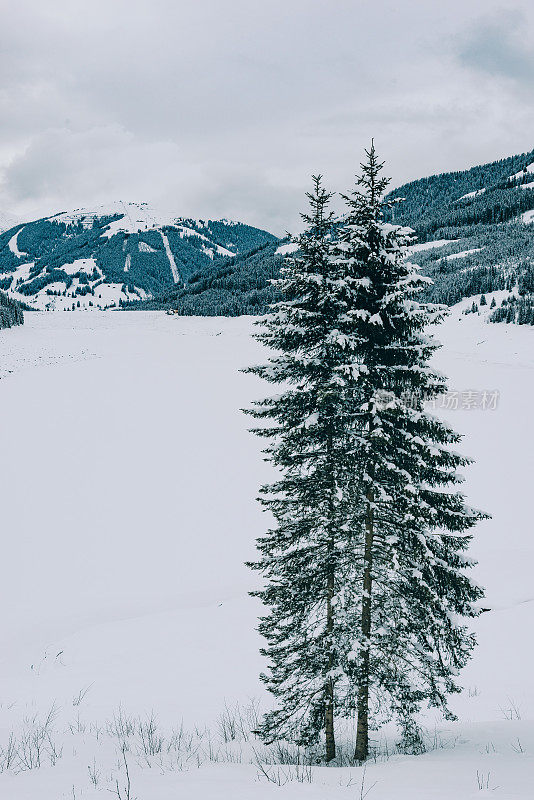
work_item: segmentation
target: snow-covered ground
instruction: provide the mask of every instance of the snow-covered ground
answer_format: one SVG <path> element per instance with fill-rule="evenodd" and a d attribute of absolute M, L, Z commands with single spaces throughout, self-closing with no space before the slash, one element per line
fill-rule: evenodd
<path fill-rule="evenodd" d="M 251 319 L 173 318 L 157 312 L 27 313 L 25 326 L 0 332 L 0 500 L 2 531 L 0 714 L 0 797 L 10 800 L 96 800 L 117 791 L 125 798 L 126 775 L 120 743 L 127 741 L 126 759 L 131 779 L 131 800 L 242 800 L 275 798 L 301 800 L 376 800 L 460 800 L 490 796 L 507 800 L 531 798 L 534 745 L 533 625 L 534 621 L 534 538 L 531 534 L 533 328 L 485 324 L 483 316 L 461 314 L 465 300 L 436 333 L 444 344 L 435 361 L 451 378 L 447 407 L 437 408 L 465 437 L 461 450 L 477 459 L 467 472 L 468 501 L 494 515 L 477 529 L 471 552 L 479 560 L 475 576 L 487 589 L 486 612 L 474 623 L 480 644 L 463 676 L 464 692 L 452 702 L 460 720 L 447 724 L 431 713 L 425 717 L 430 751 L 416 758 L 392 754 L 392 739 L 381 736 L 381 755 L 364 770 L 356 767 L 302 769 L 253 763 L 266 756 L 245 722 L 246 738 L 224 725 L 225 708 L 269 703 L 258 677 L 263 665 L 255 626 L 259 603 L 247 595 L 258 579 L 243 564 L 254 555 L 254 539 L 269 522 L 254 500 L 259 485 L 270 477 L 270 468 L 261 460 L 260 443 L 246 431 L 250 423 L 238 410 L 267 391 L 259 380 L 238 370 L 264 356 L 251 337 Z M 499 399 L 484 410 L 471 407 L 484 391 Z M 10 732 L 17 753 L 6 770 Z M 154 733 L 147 719 L 153 711 L 160 728 Z M 135 734 L 129 721 L 139 715 Z"/>
<path fill-rule="evenodd" d="M 100 206 L 92 209 L 83 208 L 57 214 L 47 219 L 68 223 L 79 223 L 90 228 L 95 219 L 110 215 L 122 215 L 117 219 L 105 226 L 102 236 L 110 238 L 118 233 L 132 234 L 152 230 L 159 230 L 163 227 L 168 226 L 178 227 L 182 238 L 191 236 L 199 238 L 211 246 L 203 251 L 207 253 L 209 249 L 213 258 L 213 247 L 219 255 L 235 256 L 235 252 L 219 245 L 213 245 L 212 241 L 194 227 L 186 224 L 183 218 L 168 210 L 157 208 L 145 202 L 138 203 L 134 202 L 115 201 L 104 206 Z M 229 225 L 237 224 L 228 220 L 220 220 Z"/>
<path fill-rule="evenodd" d="M 94 294 L 77 295 L 76 290 L 80 283 L 78 277 L 74 279 L 68 290 L 65 281 L 57 281 L 47 285 L 33 295 L 26 295 L 14 288 L 8 291 L 8 295 L 38 311 L 72 311 L 74 308 L 87 311 L 118 308 L 122 302 L 134 301 L 147 298 L 149 294 L 139 287 L 134 287 L 132 291 L 126 284 L 109 282 L 99 283 L 93 280 Z M 34 261 L 20 265 L 15 273 L 10 273 L 14 278 L 13 287 L 19 281 L 27 280 Z M 78 265 L 83 261 L 89 264 L 95 260 L 84 259 L 62 266 L 66 271 L 75 272 L 77 265 L 81 272 L 86 271 Z M 125 273 L 129 268 L 129 254 L 125 258 Z M 55 296 L 49 292 L 56 292 Z"/>
<path fill-rule="evenodd" d="M 15 234 L 10 238 L 8 245 L 9 249 L 15 256 L 23 258 L 26 254 L 20 251 L 18 245 L 18 237 L 23 228 L 19 228 Z"/>
<path fill-rule="evenodd" d="M 429 249 L 440 248 L 455 242 L 457 240 L 447 239 L 442 239 L 425 242 L 420 242 L 410 246 L 407 251 L 411 254 L 423 251 Z"/>
<path fill-rule="evenodd" d="M 110 215 L 121 215 L 120 219 L 116 220 L 108 225 L 104 235 L 110 237 L 119 232 L 135 233 L 160 227 L 166 225 L 171 225 L 181 218 L 173 212 L 167 210 L 157 209 L 145 202 L 132 202 L 116 201 L 105 205 L 89 208 L 81 208 L 57 214 L 50 218 L 60 222 L 71 223 L 79 223 L 90 227 L 93 223 L 94 219 Z"/>
<path fill-rule="evenodd" d="M 485 188 L 481 188 L 481 189 L 476 190 L 465 194 L 460 197 L 456 202 L 463 200 L 470 200 L 484 193 L 485 193 L 486 189 Z"/>
<path fill-rule="evenodd" d="M 467 250 L 456 253 L 451 254 L 445 257 L 446 261 L 454 260 L 465 257 L 474 253 L 479 252 L 483 249 L 481 248 L 472 248 Z"/>
<path fill-rule="evenodd" d="M 293 253 L 298 250 L 298 243 L 294 242 L 291 242 L 281 245 L 276 249 L 275 254 L 282 255 L 288 255 Z"/>
<path fill-rule="evenodd" d="M 8 230 L 13 227 L 21 221 L 15 216 L 7 212 L 0 210 L 0 234 L 4 231 Z"/>
<path fill-rule="evenodd" d="M 534 163 L 531 163 L 522 170 L 509 177 L 507 181 L 512 182 L 521 179 L 525 176 L 526 173 L 533 174 L 534 172 Z"/>

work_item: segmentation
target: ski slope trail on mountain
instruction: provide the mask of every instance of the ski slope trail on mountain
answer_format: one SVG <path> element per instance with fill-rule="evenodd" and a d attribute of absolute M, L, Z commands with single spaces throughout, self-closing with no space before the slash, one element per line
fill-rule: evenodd
<path fill-rule="evenodd" d="M 170 247 L 168 238 L 165 233 L 161 230 L 161 235 L 167 257 L 168 257 L 170 266 L 172 272 L 174 283 L 180 283 L 180 277 L 178 269 L 173 255 Z"/>
<path fill-rule="evenodd" d="M 8 245 L 10 251 L 16 256 L 20 258 L 23 258 L 27 255 L 19 249 L 18 244 L 18 239 L 19 235 L 24 228 L 20 228 L 10 239 Z"/>

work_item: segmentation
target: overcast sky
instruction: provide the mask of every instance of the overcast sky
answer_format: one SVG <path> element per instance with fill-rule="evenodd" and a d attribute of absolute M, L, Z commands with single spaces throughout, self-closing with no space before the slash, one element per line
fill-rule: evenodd
<path fill-rule="evenodd" d="M 349 189 L 363 150 L 373 136 L 395 185 L 436 172 L 463 168 L 534 148 L 534 1 L 521 0 L 267 0 L 0 0 L 0 210 L 27 218 L 118 199 L 151 202 L 185 216 L 238 219 L 281 233 L 295 228 L 312 173 L 322 172 L 332 190 Z"/>

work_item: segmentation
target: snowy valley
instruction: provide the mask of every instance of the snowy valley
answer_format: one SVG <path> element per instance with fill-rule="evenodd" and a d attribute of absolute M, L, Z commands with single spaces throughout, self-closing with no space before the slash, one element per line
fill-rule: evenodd
<path fill-rule="evenodd" d="M 472 623 L 480 642 L 461 678 L 463 693 L 451 701 L 459 721 L 447 722 L 429 711 L 424 718 L 427 752 L 416 757 L 395 753 L 395 731 L 385 728 L 374 743 L 376 754 L 365 767 L 293 766 L 254 737 L 255 712 L 271 702 L 257 677 L 264 666 L 256 626 L 260 603 L 247 595 L 259 580 L 243 563 L 254 556 L 254 539 L 265 530 L 266 520 L 255 500 L 259 485 L 271 478 L 271 468 L 261 460 L 261 444 L 247 430 L 251 422 L 238 410 L 265 393 L 260 380 L 239 370 L 265 357 L 252 337 L 253 319 L 168 317 L 160 312 L 27 314 L 24 327 L 0 331 L 0 482 L 4 498 L 3 607 L 10 611 L 1 618 L 0 797 L 12 800 L 90 800 L 112 796 L 141 800 L 265 798 L 355 800 L 499 798 L 517 800 L 530 798 L 534 760 L 534 692 L 532 682 L 534 603 L 532 572 L 534 549 L 531 520 L 533 328 L 486 322 L 486 315 L 463 314 L 473 298 L 453 307 L 451 316 L 434 332 L 443 345 L 434 362 L 450 379 L 450 397 L 435 410 L 464 435 L 460 450 L 476 460 L 466 471 L 469 502 L 493 515 L 477 527 L 470 554 L 478 560 L 474 578 L 486 588 L 485 612 Z M 480 399 L 484 391 L 494 399 L 483 408 Z"/>
<path fill-rule="evenodd" d="M 0 117 L 0 610 L 0 800 L 531 800 L 534 796 L 534 546 L 531 491 L 534 472 L 534 203 L 533 2 L 492 0 L 398 3 L 224 0 L 90 3 L 24 0 L 4 4 Z"/>

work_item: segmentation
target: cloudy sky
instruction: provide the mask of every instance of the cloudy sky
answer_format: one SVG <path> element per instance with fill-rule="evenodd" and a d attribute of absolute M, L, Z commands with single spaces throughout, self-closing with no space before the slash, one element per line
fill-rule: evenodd
<path fill-rule="evenodd" d="M 528 0 L 151 0 L 0 0 L 0 211 L 28 218 L 117 199 L 148 201 L 186 216 L 228 217 L 259 225 L 278 233 L 295 229 L 311 173 L 323 172 L 331 189 L 348 189 L 364 148 L 373 136 L 395 185 L 432 173 L 460 169 L 534 148 L 534 2 Z"/>

